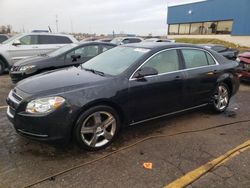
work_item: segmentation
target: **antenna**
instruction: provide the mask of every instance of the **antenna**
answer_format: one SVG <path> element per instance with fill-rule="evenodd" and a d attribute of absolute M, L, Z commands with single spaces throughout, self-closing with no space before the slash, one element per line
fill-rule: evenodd
<path fill-rule="evenodd" d="M 58 34 L 58 16 L 56 14 L 56 28 Z"/>
<path fill-rule="evenodd" d="M 49 25 L 48 28 L 50 32 L 51 34 L 52 32 L 52 31 Z"/>

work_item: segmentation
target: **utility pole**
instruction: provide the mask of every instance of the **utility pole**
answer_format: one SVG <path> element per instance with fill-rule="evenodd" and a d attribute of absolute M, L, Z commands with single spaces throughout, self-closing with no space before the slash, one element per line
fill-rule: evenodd
<path fill-rule="evenodd" d="M 58 16 L 56 14 L 56 28 L 58 34 Z"/>

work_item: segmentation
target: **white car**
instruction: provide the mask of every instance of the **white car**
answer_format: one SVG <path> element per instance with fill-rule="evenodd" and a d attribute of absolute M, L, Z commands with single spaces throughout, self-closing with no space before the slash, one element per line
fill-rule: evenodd
<path fill-rule="evenodd" d="M 153 38 L 148 38 L 150 39 L 146 39 L 142 42 L 164 42 L 175 43 L 175 40 L 171 39 L 167 39 Z"/>
<path fill-rule="evenodd" d="M 115 38 L 110 42 L 117 45 L 120 45 L 132 43 L 138 43 L 143 41 L 143 39 L 139 37 L 117 37 Z"/>
<path fill-rule="evenodd" d="M 7 69 L 9 69 L 13 64 L 19 60 L 29 57 L 41 54 L 45 54 L 49 52 L 59 48 L 69 43 L 73 43 L 78 41 L 73 37 L 74 36 L 62 34 L 40 33 L 30 33 L 26 34 L 20 34 L 10 38 L 2 43 L 0 46 L 0 75 Z"/>

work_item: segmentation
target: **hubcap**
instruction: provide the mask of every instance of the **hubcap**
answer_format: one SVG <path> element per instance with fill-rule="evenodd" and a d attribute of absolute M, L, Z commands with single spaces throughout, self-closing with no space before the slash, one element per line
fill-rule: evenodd
<path fill-rule="evenodd" d="M 94 147 L 100 147 L 106 145 L 113 137 L 115 133 L 116 129 L 116 121 L 114 117 L 111 113 L 103 111 L 98 111 L 88 116 L 84 121 L 81 128 L 81 137 L 83 142 L 89 146 Z"/>
<path fill-rule="evenodd" d="M 223 86 L 219 86 L 214 96 L 214 101 L 216 108 L 220 110 L 224 110 L 227 106 L 229 101 L 229 96 L 227 88 Z"/>

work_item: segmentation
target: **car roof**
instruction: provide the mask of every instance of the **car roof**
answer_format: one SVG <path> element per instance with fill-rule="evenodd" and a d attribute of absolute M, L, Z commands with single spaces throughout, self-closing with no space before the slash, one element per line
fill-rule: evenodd
<path fill-rule="evenodd" d="M 73 36 L 69 34 L 54 33 L 39 32 L 32 32 L 30 33 L 22 33 L 22 35 L 43 35 L 58 36 Z"/>
<path fill-rule="evenodd" d="M 201 46 L 191 44 L 181 43 L 176 43 L 162 42 L 156 43 L 158 42 L 142 42 L 140 43 L 134 43 L 123 45 L 124 46 L 132 47 L 136 48 L 140 48 L 155 49 L 161 48 L 165 49 L 170 48 L 187 47 L 196 48 L 205 49 Z"/>
<path fill-rule="evenodd" d="M 95 41 L 81 41 L 76 43 L 79 45 L 86 45 L 93 44 L 94 46 L 94 44 L 98 45 L 103 44 L 104 45 L 117 46 L 116 44 L 107 42 Z"/>

